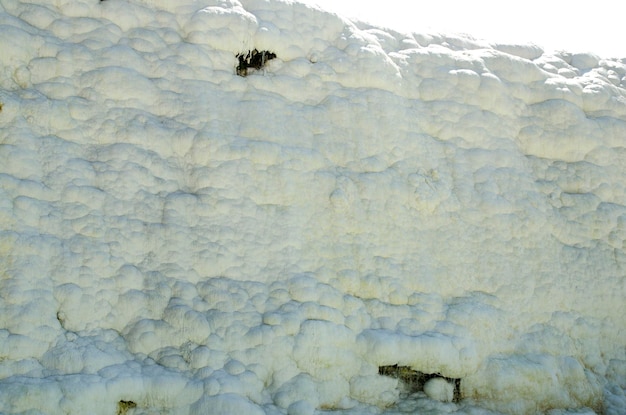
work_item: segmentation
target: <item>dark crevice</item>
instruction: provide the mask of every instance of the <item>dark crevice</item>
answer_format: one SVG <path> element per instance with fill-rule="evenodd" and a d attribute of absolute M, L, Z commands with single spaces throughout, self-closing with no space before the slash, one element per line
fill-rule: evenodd
<path fill-rule="evenodd" d="M 433 378 L 442 378 L 454 384 L 454 394 L 453 401 L 458 403 L 461 399 L 460 387 L 461 379 L 459 378 L 449 378 L 437 373 L 425 373 L 415 370 L 414 370 L 407 366 L 400 366 L 396 365 L 382 366 L 379 367 L 379 374 L 382 375 L 398 379 L 405 385 L 408 394 L 423 391 L 424 385 L 427 381 Z"/>
<path fill-rule="evenodd" d="M 258 70 L 264 67 L 269 60 L 276 58 L 276 54 L 272 52 L 268 51 L 259 51 L 256 49 L 252 50 L 247 52 L 248 53 L 243 52 L 236 55 L 239 63 L 236 69 L 237 75 L 244 77 L 248 75 L 248 69 L 252 68 L 253 69 Z"/>
<path fill-rule="evenodd" d="M 126 415 L 129 410 L 137 407 L 136 403 L 132 401 L 120 400 L 118 403 L 117 407 L 117 411 L 116 415 Z"/>

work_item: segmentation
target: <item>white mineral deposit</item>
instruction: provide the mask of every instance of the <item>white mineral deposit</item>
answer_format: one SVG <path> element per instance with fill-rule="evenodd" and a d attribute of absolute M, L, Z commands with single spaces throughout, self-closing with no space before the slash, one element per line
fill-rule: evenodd
<path fill-rule="evenodd" d="M 349 20 L 318 8 L 285 0 L 0 0 L 0 413 L 29 415 L 380 414 L 423 413 L 533 415 L 626 414 L 626 61 L 588 53 L 548 52 L 535 45 L 496 44 L 463 36 L 396 31 Z M 429 375 L 428 383 L 408 382 Z"/>

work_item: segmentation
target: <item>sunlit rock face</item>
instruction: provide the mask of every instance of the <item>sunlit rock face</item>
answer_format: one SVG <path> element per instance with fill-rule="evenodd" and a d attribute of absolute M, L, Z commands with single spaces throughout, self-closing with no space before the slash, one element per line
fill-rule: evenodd
<path fill-rule="evenodd" d="M 587 54 L 547 54 L 536 46 L 490 44 L 465 37 L 396 32 L 356 22 L 298 3 L 260 0 L 72 0 L 19 2 L 0 1 L 0 408 L 2 414 L 236 414 L 391 413 L 433 410 L 450 413 L 624 413 L 626 409 L 626 249 L 626 63 Z M 255 50 L 276 54 L 238 74 L 239 57 Z M 429 380 L 415 388 L 407 387 L 407 373 L 420 373 Z M 397 367 L 395 377 L 381 373 L 380 367 Z"/>

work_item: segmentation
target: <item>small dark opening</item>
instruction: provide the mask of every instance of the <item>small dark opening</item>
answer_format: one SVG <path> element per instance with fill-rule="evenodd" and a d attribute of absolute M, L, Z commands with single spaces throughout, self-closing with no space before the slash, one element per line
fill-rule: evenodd
<path fill-rule="evenodd" d="M 250 68 L 258 70 L 264 67 L 269 60 L 276 58 L 276 54 L 272 52 L 268 51 L 259 51 L 255 48 L 256 49 L 246 52 L 239 53 L 235 56 L 238 60 L 238 66 L 236 67 L 236 71 L 237 75 L 244 77 L 248 75 L 248 69 Z"/>
<path fill-rule="evenodd" d="M 126 415 L 129 410 L 137 407 L 136 403 L 132 401 L 120 400 L 118 403 L 117 407 L 117 411 L 116 415 Z"/>
<path fill-rule="evenodd" d="M 430 374 L 411 369 L 409 366 L 400 366 L 396 365 L 382 366 L 379 367 L 379 375 L 387 376 L 398 379 L 404 384 L 407 390 L 408 394 L 423 391 L 424 385 L 427 381 L 433 378 L 442 378 L 449 382 L 454 382 L 454 396 L 453 401 L 458 403 L 461 399 L 460 386 L 461 378 L 448 378 L 438 373 Z"/>

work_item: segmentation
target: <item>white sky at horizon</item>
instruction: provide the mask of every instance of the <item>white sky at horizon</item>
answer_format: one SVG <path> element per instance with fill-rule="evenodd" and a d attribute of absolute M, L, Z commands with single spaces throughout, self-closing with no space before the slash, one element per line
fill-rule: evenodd
<path fill-rule="evenodd" d="M 485 0 L 298 0 L 349 17 L 355 17 L 373 24 L 401 30 L 417 32 L 466 33 L 474 37 L 494 42 L 534 43 L 547 50 L 565 50 L 571 52 L 591 52 L 603 57 L 626 58 L 626 0 L 583 1 L 545 0 L 526 0 L 522 2 Z"/>

